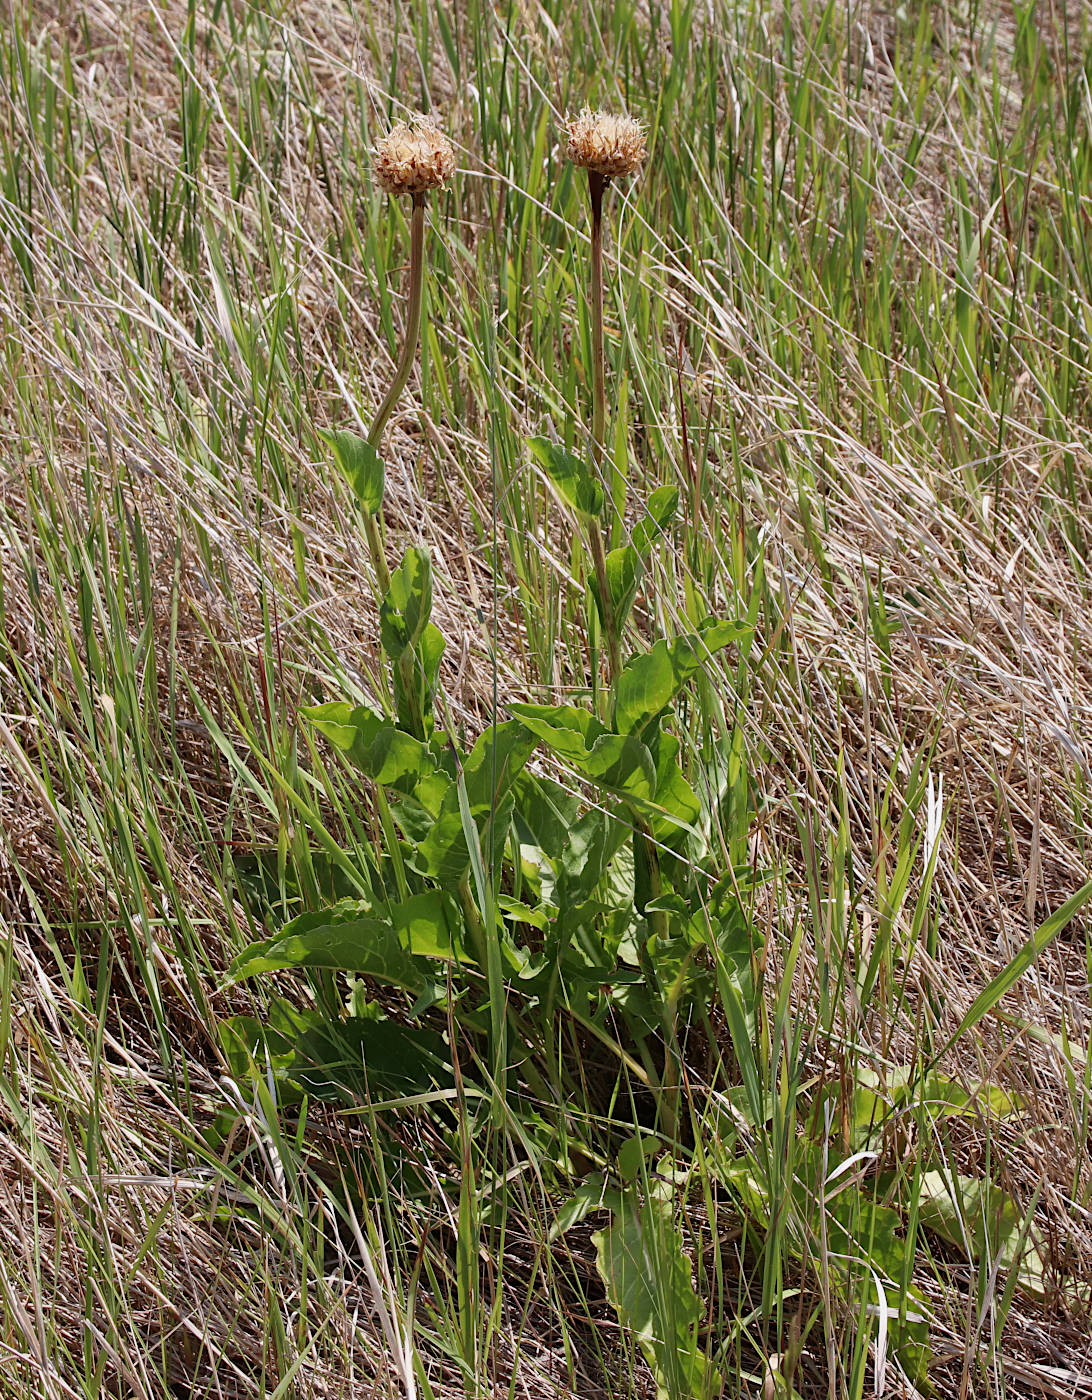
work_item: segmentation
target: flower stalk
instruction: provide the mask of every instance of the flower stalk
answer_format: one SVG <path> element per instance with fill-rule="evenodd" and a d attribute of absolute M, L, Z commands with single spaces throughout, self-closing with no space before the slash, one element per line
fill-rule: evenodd
<path fill-rule="evenodd" d="M 568 160 L 587 170 L 591 210 L 591 255 L 589 307 L 592 349 L 592 395 L 591 456 L 596 475 L 605 483 L 606 443 L 606 364 L 604 336 L 603 218 L 604 195 L 613 179 L 638 173 L 647 154 L 644 134 L 640 124 L 630 117 L 585 110 L 568 122 Z M 600 618 L 607 645 L 609 684 L 621 671 L 621 637 L 610 588 L 604 540 L 597 520 L 589 526 L 589 549 L 596 581 Z M 607 493 L 613 502 L 616 492 Z"/>
<path fill-rule="evenodd" d="M 382 189 L 395 196 L 409 195 L 412 199 L 409 283 L 403 343 L 392 382 L 376 413 L 367 440 L 378 453 L 386 425 L 409 379 L 419 342 L 423 311 L 425 272 L 425 203 L 430 190 L 442 188 L 456 167 L 453 147 L 432 118 L 419 116 L 395 126 L 374 150 L 374 173 Z M 380 601 L 389 593 L 391 578 L 377 513 L 365 511 L 365 531 Z"/>
<path fill-rule="evenodd" d="M 455 169 L 454 149 L 432 118 L 418 116 L 410 122 L 398 123 L 374 150 L 374 169 L 377 181 L 388 194 L 411 197 L 409 278 L 404 336 L 393 379 L 377 411 L 366 440 L 378 456 L 386 425 L 408 382 L 419 344 L 423 312 L 425 276 L 425 216 L 428 191 L 441 188 Z M 409 713 L 409 727 L 418 739 L 426 736 L 426 719 L 417 684 L 420 659 L 411 647 L 394 662 L 397 684 Z M 391 579 L 378 511 L 364 510 L 364 527 L 380 605 L 390 595 Z"/>

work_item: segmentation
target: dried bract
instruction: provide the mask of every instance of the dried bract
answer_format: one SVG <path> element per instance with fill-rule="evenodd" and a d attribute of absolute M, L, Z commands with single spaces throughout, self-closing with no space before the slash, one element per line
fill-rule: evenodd
<path fill-rule="evenodd" d="M 572 162 L 608 180 L 637 173 L 647 157 L 647 143 L 642 125 L 631 116 L 592 111 L 586 108 L 578 116 L 569 118 L 566 125 L 568 135 L 567 158 Z"/>
<path fill-rule="evenodd" d="M 420 195 L 442 186 L 455 170 L 455 153 L 451 144 L 432 117 L 419 116 L 396 125 L 374 150 L 374 170 L 377 181 L 384 190 L 393 195 Z"/>

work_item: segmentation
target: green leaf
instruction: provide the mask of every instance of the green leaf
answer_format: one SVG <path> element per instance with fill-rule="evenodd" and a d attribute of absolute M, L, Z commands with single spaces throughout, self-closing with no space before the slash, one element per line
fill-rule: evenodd
<path fill-rule="evenodd" d="M 365 1090 L 401 1095 L 425 1093 L 434 1087 L 446 1088 L 453 1083 L 447 1048 L 441 1035 L 420 1026 L 406 1026 L 391 1020 L 349 1018 L 343 1021 L 320 1021 L 297 1039 L 288 1072 L 290 1079 L 313 1096 L 323 1099 L 346 1099 L 355 1104 L 360 1102 Z"/>
<path fill-rule="evenodd" d="M 1092 897 L 1092 881 L 1089 881 L 1045 921 L 1001 973 L 977 996 L 964 1016 L 958 1028 L 935 1058 L 934 1063 L 968 1031 L 978 1024 L 999 1002 Z"/>
<path fill-rule="evenodd" d="M 444 891 L 430 890 L 391 906 L 390 913 L 392 923 L 400 936 L 402 942 L 411 954 L 448 961 L 466 959 L 461 937 L 463 924 L 458 905 L 452 896 Z"/>
<path fill-rule="evenodd" d="M 377 782 L 389 786 L 407 782 L 415 783 L 435 771 L 435 759 L 428 747 L 381 716 L 364 707 L 352 707 L 343 701 L 304 708 L 301 713 L 363 772 Z"/>
<path fill-rule="evenodd" d="M 709 1363 L 699 1345 L 699 1328 L 703 1310 L 692 1283 L 690 1267 L 669 1201 L 654 1193 L 643 1204 L 635 1190 L 622 1193 L 610 1225 L 593 1236 L 599 1273 L 622 1323 L 632 1330 L 656 1377 L 658 1395 L 665 1400 L 699 1400 L 718 1389 L 720 1377 L 709 1374 Z"/>
<path fill-rule="evenodd" d="M 267 1022 L 246 1016 L 230 1017 L 218 1029 L 232 1075 L 244 1084 L 257 1074 L 264 1079 L 270 1069 L 283 1086 L 278 1093 L 283 1102 L 294 1098 L 284 1087 L 322 1099 L 359 1101 L 364 1090 L 401 1094 L 424 1093 L 435 1086 L 446 1087 L 453 1081 L 446 1046 L 441 1036 L 423 1027 L 405 1026 L 393 1021 L 354 1017 L 332 1021 L 315 1010 L 298 1008 L 280 997 L 270 1003 Z"/>
<path fill-rule="evenodd" d="M 625 664 L 616 684 L 614 728 L 622 734 L 640 733 L 648 723 L 662 712 L 682 688 L 711 658 L 714 652 L 745 637 L 751 630 L 747 624 L 724 621 L 712 624 L 700 633 L 681 636 L 672 642 L 660 641 L 647 653 L 633 657 Z"/>
<path fill-rule="evenodd" d="M 561 870 L 566 896 L 576 893 L 586 897 L 602 880 L 610 864 L 630 835 L 630 829 L 625 822 L 599 808 L 592 808 L 571 826 L 561 861 Z"/>
<path fill-rule="evenodd" d="M 670 841 L 678 836 L 681 829 L 692 829 L 701 812 L 701 802 L 683 774 L 679 761 L 680 741 L 673 735 L 661 734 L 658 747 L 655 804 L 656 811 L 652 824 L 653 834 L 659 839 Z"/>
<path fill-rule="evenodd" d="M 643 561 L 637 549 L 629 544 L 608 552 L 605 559 L 606 573 L 616 627 L 620 629 L 630 613 L 644 569 Z"/>
<path fill-rule="evenodd" d="M 392 574 L 390 588 L 381 605 L 381 637 L 384 650 L 391 659 L 397 661 L 421 640 L 429 621 L 432 604 L 432 583 L 431 558 L 428 550 L 422 547 L 409 547 L 401 564 Z"/>
<path fill-rule="evenodd" d="M 359 903 L 349 901 L 331 908 L 308 913 L 290 922 L 275 937 L 252 944 L 234 960 L 229 971 L 230 981 L 235 981 L 286 968 L 324 968 L 353 971 L 372 976 L 381 981 L 417 993 L 424 988 L 425 978 L 421 970 L 404 948 L 390 923 L 362 913 Z"/>
<path fill-rule="evenodd" d="M 370 514 L 375 515 L 381 508 L 384 492 L 384 464 L 375 448 L 366 440 L 349 431 L 341 430 L 333 432 L 321 431 L 320 436 L 332 449 L 335 462 L 360 505 Z"/>
<path fill-rule="evenodd" d="M 676 513 L 679 500 L 679 491 L 677 487 L 666 485 L 660 487 L 651 494 L 647 503 L 647 515 L 634 528 L 632 536 L 632 545 L 642 557 L 647 557 L 652 547 L 665 532 L 668 525 Z"/>
<path fill-rule="evenodd" d="M 509 707 L 516 718 L 560 757 L 574 759 L 582 757 L 597 737 L 610 731 L 589 711 L 565 705 L 552 706 L 516 703 Z"/>
<path fill-rule="evenodd" d="M 403 653 L 402 664 L 393 667 L 393 679 L 399 728 L 412 732 L 422 718 L 426 723 L 426 732 L 431 731 L 433 707 L 440 664 L 446 644 L 440 631 L 430 622 L 424 628 L 418 642 Z M 410 666 L 404 665 L 408 658 Z"/>
<path fill-rule="evenodd" d="M 532 456 L 542 469 L 563 501 L 585 519 L 601 516 L 605 502 L 604 490 L 585 462 L 543 437 L 531 437 L 526 440 Z"/>
<path fill-rule="evenodd" d="M 516 828 L 521 844 L 536 848 L 551 860 L 556 860 L 564 849 L 574 823 L 578 820 L 582 805 L 578 796 L 551 779 L 524 770 L 519 776 L 516 786 L 517 797 L 515 815 Z"/>
<path fill-rule="evenodd" d="M 430 703 L 435 693 L 441 660 L 446 647 L 445 640 L 437 627 L 429 621 L 423 631 L 417 649 L 417 657 L 424 680 L 427 699 Z"/>
<path fill-rule="evenodd" d="M 607 789 L 626 797 L 639 800 L 651 798 L 656 789 L 656 775 L 655 766 L 648 748 L 632 735 L 607 734 L 597 739 L 588 753 L 573 763 L 579 775 L 601 789 Z"/>
<path fill-rule="evenodd" d="M 516 721 L 508 721 L 486 729 L 463 764 L 463 778 L 469 810 L 477 827 L 480 846 L 484 853 L 503 851 L 513 810 L 512 786 L 534 748 L 535 737 Z M 466 869 L 470 858 L 457 784 L 451 783 L 445 791 L 435 823 L 418 848 L 415 865 L 421 872 L 441 881 L 458 879 Z"/>
<path fill-rule="evenodd" d="M 526 925 L 543 933 L 547 930 L 554 912 L 548 907 L 533 907 L 504 894 L 499 894 L 496 901 L 497 907 L 508 922 Z"/>
<path fill-rule="evenodd" d="M 957 1081 L 937 1070 L 921 1078 L 914 1068 L 904 1067 L 885 1070 L 882 1076 L 862 1066 L 858 1071 L 852 1111 L 852 1144 L 860 1148 L 868 1142 L 882 1123 L 894 1113 L 908 1106 L 920 1105 L 930 1123 L 953 1117 L 978 1118 L 985 1115 L 1003 1119 L 1019 1111 L 1018 1101 L 1000 1087 L 983 1083 L 968 1089 Z"/>
<path fill-rule="evenodd" d="M 1016 1269 L 1019 1284 L 1027 1290 L 1041 1296 L 1045 1293 L 1045 1243 L 1031 1218 L 1023 1214 L 1010 1194 L 992 1181 L 935 1170 L 921 1174 L 919 1185 L 919 1218 L 921 1225 L 964 1250 L 973 1264 L 989 1267 L 998 1262 L 1006 1270 Z"/>
<path fill-rule="evenodd" d="M 514 704 L 510 708 L 520 722 L 559 756 L 569 761 L 581 777 L 598 787 L 636 798 L 650 798 L 655 791 L 656 771 L 651 754 L 646 746 L 633 736 L 610 733 L 590 712 L 567 706 L 545 706 Z"/>
<path fill-rule="evenodd" d="M 601 1209 L 605 1206 L 617 1208 L 620 1198 L 617 1192 L 608 1191 L 604 1174 L 600 1172 L 595 1172 L 579 1185 L 571 1197 L 561 1205 L 549 1233 L 550 1243 L 554 1242 L 563 1234 L 587 1217 L 591 1212 Z"/>

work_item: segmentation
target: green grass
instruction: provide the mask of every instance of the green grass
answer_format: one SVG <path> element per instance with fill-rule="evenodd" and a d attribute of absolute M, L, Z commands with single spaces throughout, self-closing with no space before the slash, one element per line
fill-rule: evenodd
<path fill-rule="evenodd" d="M 0 316 L 2 331 L 0 514 L 0 1392 L 17 1396 L 655 1394 L 636 1328 L 605 1292 L 591 1235 L 640 1221 L 655 1336 L 676 1359 L 690 1344 L 733 1395 L 870 1396 L 884 1370 L 876 1284 L 927 1313 L 935 1395 L 1086 1394 L 1092 1196 L 1089 925 L 1078 914 L 1021 973 L 983 994 L 1090 875 L 1092 156 L 1088 22 L 1078 7 L 661 5 L 245 6 L 195 0 L 187 7 L 15 6 L 0 37 Z M 378 694 L 383 664 L 363 538 L 319 430 L 367 427 L 398 355 L 409 223 L 369 179 L 369 146 L 407 106 L 435 109 L 459 148 L 459 174 L 430 208 L 429 319 L 420 364 L 386 438 L 388 541 L 431 548 L 451 727 L 470 741 L 512 702 L 586 698 L 585 552 L 524 442 L 539 433 L 582 451 L 590 400 L 584 189 L 563 159 L 559 119 L 585 103 L 627 107 L 649 126 L 647 172 L 611 196 L 607 305 L 611 443 L 635 512 L 660 484 L 681 491 L 673 537 L 639 595 L 626 650 L 689 631 L 709 613 L 753 622 L 753 644 L 723 652 L 687 695 L 679 731 L 691 780 L 723 783 L 716 837 L 723 869 L 763 872 L 748 909 L 764 947 L 748 1006 L 717 971 L 708 1031 L 692 1037 L 678 1150 L 619 1166 L 619 1122 L 652 1136 L 641 1067 L 559 1021 L 551 1050 L 566 1097 L 530 1109 L 498 1090 L 472 1027 L 444 1026 L 462 1075 L 430 1096 L 300 1105 L 271 1074 L 234 1084 L 218 1038 L 223 1019 L 322 994 L 297 974 L 227 985 L 231 959 L 304 903 L 363 889 L 389 845 L 382 808 L 297 714 L 303 704 Z M 701 1312 L 678 1316 L 680 1248 Z M 558 1215 L 583 1188 L 588 1213 L 562 1231 Z M 247 873 L 256 850 L 270 873 L 262 900 Z M 870 1092 L 897 1110 L 870 1133 Z M 675 1396 L 701 1371 L 670 1363 Z M 901 1385 L 888 1347 L 887 1395 Z"/>

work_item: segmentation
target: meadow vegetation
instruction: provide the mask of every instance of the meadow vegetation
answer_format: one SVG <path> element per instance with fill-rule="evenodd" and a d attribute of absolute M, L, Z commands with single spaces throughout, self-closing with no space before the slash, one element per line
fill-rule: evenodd
<path fill-rule="evenodd" d="M 1084 6 L 1040 0 L 557 4 L 15 0 L 0 32 L 0 1392 L 15 1397 L 724 1397 L 1092 1396 L 1092 922 L 1092 619 L 1092 22 Z M 436 119 L 428 195 L 404 177 L 418 111 Z M 616 168 L 605 166 L 585 106 L 638 119 L 610 130 Z"/>

